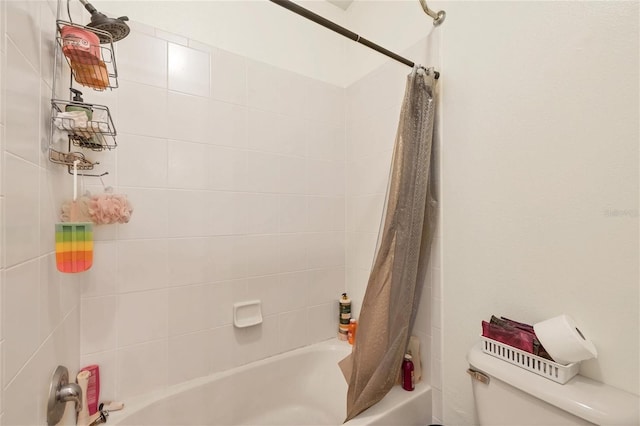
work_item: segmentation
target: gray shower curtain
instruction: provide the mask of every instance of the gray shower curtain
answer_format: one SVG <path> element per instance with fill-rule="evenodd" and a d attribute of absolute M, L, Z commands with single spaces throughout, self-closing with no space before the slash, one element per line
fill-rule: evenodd
<path fill-rule="evenodd" d="M 435 110 L 435 82 L 433 69 L 417 68 L 408 76 L 404 100 L 396 137 L 386 202 L 374 261 L 360 314 L 357 337 L 351 356 L 339 363 L 349 383 L 347 398 L 347 421 L 381 400 L 396 382 L 399 376 L 402 361 L 415 319 L 427 265 L 434 228 L 437 203 L 434 196 L 431 175 L 432 146 Z"/>

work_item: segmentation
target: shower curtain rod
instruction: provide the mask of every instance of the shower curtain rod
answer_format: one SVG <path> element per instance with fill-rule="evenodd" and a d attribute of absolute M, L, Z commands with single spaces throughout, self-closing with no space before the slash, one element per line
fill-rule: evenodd
<path fill-rule="evenodd" d="M 357 42 L 389 57 L 410 67 L 415 67 L 415 63 L 377 44 L 372 42 L 349 30 L 289 0 L 268 0 L 297 14 L 329 29 L 345 37 Z M 435 71 L 434 75 L 437 80 L 439 77 L 439 72 Z"/>

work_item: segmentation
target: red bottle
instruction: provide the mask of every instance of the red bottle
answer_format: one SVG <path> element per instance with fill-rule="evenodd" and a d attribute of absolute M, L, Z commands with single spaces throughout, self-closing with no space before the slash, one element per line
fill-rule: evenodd
<path fill-rule="evenodd" d="M 100 394 L 100 388 L 99 365 L 90 365 L 83 368 L 79 371 L 89 371 L 90 374 L 87 391 L 87 403 L 89 415 L 92 415 L 98 412 L 98 406 Z"/>
<path fill-rule="evenodd" d="M 405 354 L 404 359 L 402 365 L 402 388 L 408 391 L 412 391 L 415 389 L 414 372 L 414 365 L 412 361 L 412 356 L 409 354 Z"/>

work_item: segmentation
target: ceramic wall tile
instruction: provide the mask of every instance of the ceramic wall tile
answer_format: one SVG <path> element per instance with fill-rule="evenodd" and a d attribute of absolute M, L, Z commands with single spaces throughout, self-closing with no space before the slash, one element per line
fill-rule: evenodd
<path fill-rule="evenodd" d="M 206 238 L 198 237 L 200 238 L 177 238 L 168 240 L 168 285 L 171 287 L 202 283 L 210 281 L 213 268 L 211 267 L 208 255 L 208 242 Z"/>
<path fill-rule="evenodd" d="M 121 132 L 145 136 L 162 138 L 166 137 L 169 122 L 167 114 L 167 101 L 168 95 L 166 89 L 124 80 L 119 82 L 120 86 L 118 90 L 118 125 L 117 129 Z"/>
<path fill-rule="evenodd" d="M 311 341 L 320 341 L 336 337 L 338 330 L 338 313 L 334 306 L 338 304 L 334 302 L 335 303 L 323 304 L 307 308 L 309 326 L 308 331 Z"/>
<path fill-rule="evenodd" d="M 120 78 L 124 80 L 128 80 L 144 84 L 163 88 L 167 88 L 167 42 L 163 39 L 139 32 L 134 30 L 127 37 L 126 42 L 117 44 L 117 64 Z"/>
<path fill-rule="evenodd" d="M 169 187 L 179 189 L 206 189 L 208 181 L 208 166 L 205 155 L 207 147 L 203 144 L 183 141 L 176 141 L 170 140 L 168 146 L 168 177 Z"/>
<path fill-rule="evenodd" d="M 207 375 L 211 369 L 210 364 L 210 354 L 213 347 L 213 343 L 211 339 L 211 332 L 207 330 L 173 337 L 170 337 L 168 343 L 168 384 L 170 385 Z"/>
<path fill-rule="evenodd" d="M 277 153 L 281 153 L 284 150 L 283 145 L 283 133 L 282 129 L 285 124 L 285 119 L 282 115 L 267 111 L 251 108 L 248 111 L 248 149 L 256 151 Z"/>
<path fill-rule="evenodd" d="M 239 148 L 246 148 L 248 143 L 248 110 L 245 106 L 232 104 L 215 100 L 211 100 L 209 108 L 210 120 L 209 119 L 210 129 L 210 134 L 209 143 L 217 145 Z"/>
<path fill-rule="evenodd" d="M 168 233 L 169 237 L 199 237 L 208 235 L 202 232 L 202 224 L 209 222 L 208 200 L 205 199 L 206 191 L 178 190 L 171 190 L 166 193 L 168 193 Z"/>
<path fill-rule="evenodd" d="M 169 293 L 168 318 L 169 336 L 175 336 L 207 329 L 210 323 L 209 319 L 210 315 L 209 311 L 213 308 L 211 303 L 208 298 L 210 295 L 210 285 L 190 285 L 170 288 Z M 214 306 L 220 306 L 216 302 Z"/>
<path fill-rule="evenodd" d="M 39 424 L 38 419 L 38 415 L 43 405 L 39 403 L 39 399 L 34 396 L 34 390 L 40 387 L 38 364 L 34 363 L 30 363 L 18 373 L 12 381 L 4 385 L 3 400 L 4 407 L 3 424 L 18 425 L 28 425 Z M 5 342 L 3 346 L 6 350 L 9 343 Z"/>
<path fill-rule="evenodd" d="M 210 101 L 208 97 L 189 95 L 177 92 L 170 91 L 168 94 L 168 113 L 167 117 L 170 124 L 167 129 L 167 138 L 171 139 L 205 143 L 211 143 L 216 132 L 209 119 L 210 113 Z"/>
<path fill-rule="evenodd" d="M 279 338 L 279 352 L 283 352 L 295 349 L 307 345 L 310 341 L 310 337 L 308 333 L 308 313 L 306 309 L 302 309 L 300 310 L 286 312 L 278 315 Z"/>
<path fill-rule="evenodd" d="M 6 123 L 6 133 L 5 150 L 34 164 L 39 164 L 39 128 L 33 122 L 38 122 L 40 107 L 40 82 L 36 65 L 35 69 L 11 40 L 7 40 L 7 47 L 5 87 Z M 34 37 L 26 37 L 31 40 Z"/>
<path fill-rule="evenodd" d="M 273 274 L 279 272 L 279 254 L 278 245 L 279 239 L 277 235 L 251 235 L 246 237 L 246 242 L 247 276 L 252 277 Z"/>
<path fill-rule="evenodd" d="M 323 160 L 307 159 L 308 195 L 316 195 L 333 196 L 344 195 L 345 191 L 345 167 L 342 163 Z"/>
<path fill-rule="evenodd" d="M 249 191 L 258 192 L 277 193 L 280 189 L 280 183 L 279 156 L 275 154 L 249 151 L 247 159 L 248 163 L 247 172 L 247 186 Z"/>
<path fill-rule="evenodd" d="M 65 301 L 61 300 L 64 294 L 61 290 L 61 274 L 57 271 L 55 255 L 54 252 L 39 258 L 39 266 L 40 270 L 39 283 L 39 305 L 38 309 L 39 313 L 39 340 L 43 341 L 52 334 L 63 318 L 63 312 L 66 312 Z"/>
<path fill-rule="evenodd" d="M 307 183 L 315 179 L 311 174 L 314 170 L 309 170 L 309 164 L 306 158 L 286 156 L 279 156 L 279 182 L 278 187 L 280 192 L 287 194 L 305 194 L 310 193 L 309 188 L 311 184 Z"/>
<path fill-rule="evenodd" d="M 47 96 L 50 96 L 50 89 L 52 85 L 54 58 L 57 53 L 55 48 L 56 46 L 56 36 L 55 13 L 51 8 L 47 2 L 40 2 L 40 75 L 48 87 Z"/>
<path fill-rule="evenodd" d="M 283 112 L 283 108 L 284 102 L 282 92 L 284 91 L 285 83 L 282 70 L 266 64 L 250 60 L 248 62 L 247 78 L 248 96 L 247 101 L 249 106 L 255 108 L 270 112 L 279 113 Z"/>
<path fill-rule="evenodd" d="M 81 354 L 91 354 L 108 350 L 112 350 L 116 348 L 116 334 L 117 330 L 116 323 L 113 313 L 117 312 L 115 296 L 98 297 L 84 298 L 81 304 L 81 322 L 82 326 L 81 335 Z"/>
<path fill-rule="evenodd" d="M 233 326 L 229 325 L 213 329 L 210 334 L 213 347 L 210 354 L 211 368 L 210 372 L 213 373 L 226 370 L 234 367 L 238 365 L 238 360 L 235 355 L 235 339 Z"/>
<path fill-rule="evenodd" d="M 39 294 L 39 278 L 40 264 L 36 259 L 6 270 L 2 284 L 2 333 L 4 340 L 4 373 L 2 378 L 4 388 L 8 385 L 33 354 L 40 343 L 39 328 L 40 323 L 39 312 L 39 305 L 33 296 Z"/>
<path fill-rule="evenodd" d="M 318 304 L 335 302 L 338 298 L 345 288 L 345 268 L 335 267 L 337 268 L 329 268 L 312 270 L 308 272 L 309 278 L 307 292 L 307 298 L 306 305 L 311 306 Z"/>
<path fill-rule="evenodd" d="M 122 294 L 118 296 L 117 323 L 118 347 L 123 347 L 156 340 L 166 339 L 167 335 L 167 318 L 168 298 L 167 289 L 162 290 Z M 130 326 L 135 323 L 135 327 Z"/>
<path fill-rule="evenodd" d="M 12 249 L 5 252 L 5 258 L 6 266 L 15 265 L 38 256 L 40 240 L 39 213 L 39 171 L 37 166 L 11 154 L 5 152 L 3 172 L 6 177 L 13 177 L 5 181 L 5 196 L 4 203 L 5 223 L 11 225 L 5 227 L 5 246 Z M 20 179 L 12 178 L 20 176 Z"/>
<path fill-rule="evenodd" d="M 248 213 L 248 227 L 247 232 L 251 234 L 273 234 L 278 232 L 279 228 L 279 223 L 280 201 L 278 195 L 272 194 L 256 194 L 248 197 L 248 203 L 246 208 Z"/>
<path fill-rule="evenodd" d="M 127 196 L 133 210 L 130 220 L 130 222 L 116 225 L 106 225 L 102 227 L 109 227 L 112 231 L 117 225 L 118 235 L 118 239 L 122 240 L 148 238 L 160 238 L 165 237 L 168 233 L 168 216 L 167 212 L 168 208 L 167 191 L 163 189 L 159 189 L 131 187 L 121 187 L 119 193 Z"/>
<path fill-rule="evenodd" d="M 211 85 L 213 98 L 223 101 L 242 105 L 246 105 L 247 101 L 247 69 L 246 58 L 220 49 L 215 49 L 212 54 L 212 80 Z"/>
<path fill-rule="evenodd" d="M 307 212 L 307 208 L 308 197 L 299 195 L 280 195 L 279 225 L 280 233 L 290 233 L 303 232 L 309 230 L 309 221 Z"/>
<path fill-rule="evenodd" d="M 205 160 L 207 172 L 207 181 L 206 185 L 207 189 L 222 191 L 245 191 L 247 187 L 248 164 L 247 161 L 248 155 L 247 151 L 219 146 L 208 146 L 205 150 Z"/>
<path fill-rule="evenodd" d="M 118 259 L 117 251 L 118 243 L 113 241 L 94 241 L 94 250 L 93 265 L 91 269 L 86 272 L 86 282 L 82 289 L 82 293 L 83 297 L 90 297 L 112 295 L 116 293 L 117 285 Z"/>
<path fill-rule="evenodd" d="M 345 227 L 345 199 L 342 197 L 316 197 L 312 196 L 308 198 L 308 209 L 309 225 L 308 230 L 315 232 L 344 231 Z"/>
<path fill-rule="evenodd" d="M 167 287 L 169 279 L 168 252 L 168 242 L 165 240 L 122 240 L 117 242 L 117 272 L 118 292 L 123 293 L 137 291 L 158 289 Z M 155 266 L 149 269 L 149 265 Z"/>
<path fill-rule="evenodd" d="M 228 192 L 207 192 L 205 195 L 206 209 L 207 215 L 203 229 L 205 235 L 241 235 L 247 233 L 247 218 L 248 214 L 247 207 L 247 194 Z"/>
<path fill-rule="evenodd" d="M 309 127 L 309 135 L 307 139 L 307 150 L 309 158 L 332 161 L 344 161 L 345 157 L 345 133 L 343 125 L 334 126 L 323 124 L 314 124 Z"/>
<path fill-rule="evenodd" d="M 235 328 L 234 332 L 236 344 L 236 356 L 240 365 L 244 364 L 274 355 L 278 352 L 278 322 L 277 315 L 263 318 L 263 323 L 255 327 L 241 328 L 242 329 Z"/>
<path fill-rule="evenodd" d="M 286 299 L 281 291 L 279 276 L 275 274 L 255 277 L 251 277 L 247 279 L 247 298 L 251 300 L 261 300 L 261 307 L 263 316 L 273 315 L 282 311 L 283 300 Z"/>
<path fill-rule="evenodd" d="M 312 245 L 312 237 L 308 234 L 295 233 L 293 234 L 281 234 L 278 239 L 278 255 L 279 271 L 285 273 L 305 270 L 312 267 L 313 260 L 311 258 L 310 246 Z"/>
<path fill-rule="evenodd" d="M 211 328 L 215 328 L 231 324 L 233 320 L 233 312 L 232 307 L 234 303 L 245 301 L 249 297 L 247 287 L 247 280 L 232 280 L 228 281 L 215 283 L 208 287 L 209 294 L 207 299 L 215 303 L 216 309 L 209 309 L 209 324 Z"/>
<path fill-rule="evenodd" d="M 124 399 L 156 390 L 161 389 L 167 386 L 168 359 L 168 351 L 166 339 L 159 341 L 155 341 L 120 349 L 117 352 L 117 393 L 120 398 Z"/>
<path fill-rule="evenodd" d="M 283 299 L 282 311 L 288 311 L 297 310 L 306 307 L 308 304 L 309 295 L 308 291 L 309 285 L 313 271 L 296 271 L 298 272 L 282 273 L 278 274 L 281 295 L 287 295 L 281 299 Z"/>
<path fill-rule="evenodd" d="M 329 232 L 327 233 L 316 233 L 310 234 L 307 256 L 308 254 L 309 267 L 313 269 L 342 266 L 345 264 L 345 237 L 343 232 Z"/>
<path fill-rule="evenodd" d="M 374 258 L 375 248 L 377 240 L 377 235 L 373 233 L 353 233 L 347 232 L 346 239 L 346 262 L 350 267 L 370 270 Z"/>
<path fill-rule="evenodd" d="M 346 228 L 352 232 L 373 233 L 378 232 L 382 218 L 385 199 L 385 194 L 370 194 L 372 195 L 352 196 L 347 198 L 346 215 Z"/>
<path fill-rule="evenodd" d="M 210 54 L 205 52 L 169 42 L 168 51 L 168 88 L 171 90 L 193 95 L 206 97 L 210 97 Z"/>
<path fill-rule="evenodd" d="M 283 118 L 280 131 L 281 135 L 281 139 L 278 151 L 285 155 L 301 157 L 307 157 L 309 145 L 309 141 L 314 139 L 314 134 L 309 122 L 301 119 L 293 119 L 289 116 L 282 116 Z"/>
<path fill-rule="evenodd" d="M 210 281 L 217 282 L 243 278 L 247 277 L 247 267 L 248 269 L 246 250 L 248 244 L 246 236 L 217 236 L 207 239 L 207 257 L 214 271 L 209 276 Z"/>
<path fill-rule="evenodd" d="M 142 187 L 163 188 L 167 186 L 168 164 L 168 143 L 166 139 L 162 139 L 124 133 L 118 136 L 118 147 L 116 151 L 117 159 L 117 169 L 118 185 L 128 187 Z"/>
<path fill-rule="evenodd" d="M 6 33 L 7 39 L 14 43 L 28 61 L 34 70 L 39 70 L 40 64 L 40 38 L 33 35 L 40 34 L 40 8 L 41 2 L 21 1 L 8 1 L 6 4 Z M 55 22 L 45 24 L 54 26 Z"/>

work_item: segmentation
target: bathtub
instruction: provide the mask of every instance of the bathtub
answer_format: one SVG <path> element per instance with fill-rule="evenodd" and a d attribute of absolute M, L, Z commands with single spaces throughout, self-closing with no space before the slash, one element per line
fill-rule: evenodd
<path fill-rule="evenodd" d="M 285 353 L 223 372 L 176 385 L 162 391 L 125 401 L 125 410 L 110 413 L 107 424 L 152 426 L 161 425 L 187 426 L 192 425 L 341 425 L 345 417 L 347 385 L 336 363 L 350 353 L 350 345 L 334 339 Z M 418 383 L 413 393 L 405 391 L 399 386 L 395 386 L 383 400 L 346 424 L 351 426 L 374 425 L 428 425 L 431 421 L 431 387 L 424 383 Z"/>

